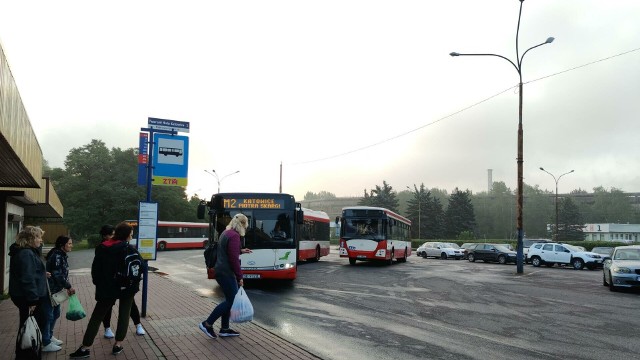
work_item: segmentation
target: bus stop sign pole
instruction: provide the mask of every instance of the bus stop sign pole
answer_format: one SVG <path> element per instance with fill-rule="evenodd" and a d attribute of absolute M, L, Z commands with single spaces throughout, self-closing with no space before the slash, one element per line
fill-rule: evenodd
<path fill-rule="evenodd" d="M 149 133 L 149 150 L 147 166 L 146 187 L 146 201 L 151 203 L 151 193 L 153 177 L 153 158 L 154 136 L 155 133 L 162 133 L 174 135 L 178 133 L 174 130 L 165 130 L 150 128 L 141 128 L 141 131 L 145 131 Z M 142 292 L 141 317 L 146 317 L 148 286 L 148 260 L 144 260 L 145 264 L 143 267 L 143 287 Z"/>

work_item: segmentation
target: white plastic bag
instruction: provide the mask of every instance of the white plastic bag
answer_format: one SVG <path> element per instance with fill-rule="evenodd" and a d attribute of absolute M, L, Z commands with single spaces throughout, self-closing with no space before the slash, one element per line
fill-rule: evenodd
<path fill-rule="evenodd" d="M 34 352 L 38 352 L 41 346 L 42 336 L 41 338 L 41 333 L 34 316 L 29 316 L 25 322 L 22 326 L 18 335 L 20 344 L 20 348 L 24 350 L 32 349 Z"/>
<path fill-rule="evenodd" d="M 230 311 L 230 321 L 232 322 L 239 323 L 252 321 L 254 312 L 253 307 L 243 287 L 240 287 L 234 299 L 232 307 Z"/>

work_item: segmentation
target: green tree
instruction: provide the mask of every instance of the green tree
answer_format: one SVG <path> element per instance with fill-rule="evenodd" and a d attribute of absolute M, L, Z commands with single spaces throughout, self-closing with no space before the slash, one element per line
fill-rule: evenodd
<path fill-rule="evenodd" d="M 445 216 L 446 236 L 453 239 L 458 237 L 463 231 L 470 231 L 474 233 L 476 229 L 474 209 L 471 199 L 471 193 L 469 190 L 461 191 L 456 187 L 449 198 L 448 206 L 445 212 Z"/>
<path fill-rule="evenodd" d="M 146 189 L 137 185 L 137 157 L 134 148 L 122 150 L 118 148 L 108 149 L 102 141 L 93 139 L 88 145 L 72 149 L 67 156 L 64 169 L 58 168 L 47 170 L 58 195 L 65 208 L 64 222 L 70 229 L 74 238 L 82 239 L 91 234 L 95 234 L 102 224 L 116 224 L 124 220 L 138 219 L 138 202 L 146 199 Z M 187 198 L 184 188 L 154 186 L 152 190 L 152 200 L 159 203 L 159 220 L 181 221 L 195 221 L 196 209 Z"/>
<path fill-rule="evenodd" d="M 412 223 L 412 237 L 419 239 L 435 239 L 443 237 L 444 221 L 444 213 L 440 201 L 431 196 L 431 192 L 427 190 L 422 183 L 419 189 L 415 184 L 414 187 L 413 197 L 408 200 L 408 216 Z"/>
<path fill-rule="evenodd" d="M 540 189 L 538 185 L 534 187 L 524 184 L 523 190 L 524 198 L 523 225 L 526 237 L 533 238 L 546 238 L 550 236 L 547 229 L 549 216 L 553 215 L 554 220 L 550 223 L 555 223 L 555 193 Z"/>
<path fill-rule="evenodd" d="M 398 212 L 398 201 L 392 187 L 385 182 L 387 181 L 383 181 L 383 187 L 376 185 L 375 189 L 371 189 L 368 194 L 366 188 L 364 191 L 364 197 L 359 200 L 359 205 L 381 207 L 388 209 L 395 212 Z"/>
<path fill-rule="evenodd" d="M 562 198 L 559 203 L 558 237 L 557 241 L 583 241 L 585 236 L 583 232 L 584 225 L 584 221 L 576 204 L 572 201 L 570 197 Z M 555 216 L 554 221 L 555 223 Z"/>
<path fill-rule="evenodd" d="M 304 200 L 318 200 L 335 199 L 336 195 L 330 192 L 325 191 L 321 191 L 317 194 L 313 192 L 309 191 L 304 195 Z"/>
<path fill-rule="evenodd" d="M 494 182 L 492 188 L 489 192 L 481 192 L 472 196 L 472 202 L 474 206 L 474 212 L 476 216 L 477 232 L 480 237 L 487 239 L 497 238 L 504 239 L 515 239 L 515 209 L 516 205 L 514 192 L 503 182 Z"/>

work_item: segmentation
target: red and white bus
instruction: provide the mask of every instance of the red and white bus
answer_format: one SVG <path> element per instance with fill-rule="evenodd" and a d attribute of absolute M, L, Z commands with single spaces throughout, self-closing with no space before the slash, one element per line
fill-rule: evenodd
<path fill-rule="evenodd" d="M 298 246 L 300 238 L 301 227 L 304 223 L 304 215 L 301 205 L 297 203 L 292 195 L 279 193 L 222 193 L 213 195 L 210 202 L 202 201 L 198 208 L 198 218 L 204 218 L 208 213 L 213 232 L 211 236 L 211 241 L 218 241 L 218 237 L 225 229 L 234 215 L 241 213 L 248 217 L 249 222 L 244 239 L 243 247 L 251 249 L 252 253 L 241 254 L 241 263 L 244 279 L 275 279 L 294 280 L 297 275 Z M 212 279 L 212 274 L 208 272 L 208 277 Z"/>
<path fill-rule="evenodd" d="M 207 246 L 209 238 L 209 223 L 186 222 L 164 221 L 158 221 L 157 234 L 157 249 L 161 251 L 168 249 L 184 249 L 197 248 L 201 249 Z M 129 219 L 128 223 L 134 227 L 134 235 L 131 244 L 135 246 L 137 243 L 137 221 Z"/>
<path fill-rule="evenodd" d="M 396 258 L 398 262 L 405 262 L 411 253 L 411 243 L 410 239 L 411 221 L 404 217 L 390 210 L 378 207 L 360 206 L 342 208 L 339 250 L 340 257 L 348 257 L 350 265 L 355 265 L 357 260 L 369 261 L 373 260 L 384 261 L 391 265 Z"/>
<path fill-rule="evenodd" d="M 298 245 L 298 261 L 319 261 L 320 257 L 329 255 L 330 251 L 330 220 L 328 216 L 325 212 L 303 208 L 304 217 L 304 221 L 300 229 L 300 237 Z"/>

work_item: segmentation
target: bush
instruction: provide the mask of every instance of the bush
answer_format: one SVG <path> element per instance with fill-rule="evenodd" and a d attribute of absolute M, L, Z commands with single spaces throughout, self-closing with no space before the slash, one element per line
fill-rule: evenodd
<path fill-rule="evenodd" d="M 94 248 L 98 246 L 101 243 L 102 239 L 101 235 L 97 234 L 91 234 L 87 239 L 89 249 L 90 248 Z"/>

